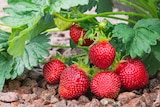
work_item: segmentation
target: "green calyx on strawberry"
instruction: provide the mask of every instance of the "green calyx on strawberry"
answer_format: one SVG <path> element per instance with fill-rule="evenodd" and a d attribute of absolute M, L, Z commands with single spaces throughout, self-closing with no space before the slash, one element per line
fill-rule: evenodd
<path fill-rule="evenodd" d="M 47 83 L 51 84 L 55 84 L 59 82 L 60 80 L 60 76 L 63 70 L 67 67 L 62 61 L 57 59 L 54 59 L 50 61 L 45 64 L 43 68 L 43 73 L 44 79 L 45 79 Z"/>
<path fill-rule="evenodd" d="M 74 43 L 76 44 L 80 44 L 82 46 L 90 46 L 93 42 L 94 41 L 88 38 L 86 38 L 84 37 L 87 31 L 85 30 L 80 26 L 76 23 L 75 23 L 71 26 L 70 31 L 70 36 Z"/>
<path fill-rule="evenodd" d="M 121 80 L 122 86 L 126 89 L 131 91 L 131 90 L 143 88 L 148 82 L 149 76 L 144 64 L 143 63 L 140 59 L 137 58 L 133 59 L 131 57 L 127 57 L 129 58 L 125 58 L 127 59 L 123 61 L 123 60 L 119 63 L 115 70 L 115 71 L 119 76 Z"/>
<path fill-rule="evenodd" d="M 97 67 L 101 69 L 107 69 L 113 62 L 116 54 L 116 50 L 115 49 L 109 42 L 110 41 L 104 40 L 100 41 L 99 41 L 92 46 L 90 47 L 89 52 L 89 57 L 92 63 Z"/>
<path fill-rule="evenodd" d="M 113 72 L 105 71 L 107 72 L 102 71 L 104 72 L 100 72 L 95 75 L 92 79 L 90 86 L 92 92 L 97 96 L 101 98 L 112 98 L 112 99 L 116 98 L 119 93 L 121 86 L 121 82 L 119 76 Z"/>
<path fill-rule="evenodd" d="M 99 29 L 103 31 L 103 32 L 108 30 L 110 26 L 107 25 L 110 24 L 109 21 L 108 21 L 105 19 L 101 21 L 101 23 L 100 21 L 98 25 Z"/>
<path fill-rule="evenodd" d="M 71 65 L 62 72 L 60 79 L 59 89 L 58 90 L 60 97 L 67 99 L 71 99 L 76 98 L 86 93 L 88 90 L 90 82 L 86 72 L 83 68 L 79 67 L 77 64 L 73 64 Z"/>

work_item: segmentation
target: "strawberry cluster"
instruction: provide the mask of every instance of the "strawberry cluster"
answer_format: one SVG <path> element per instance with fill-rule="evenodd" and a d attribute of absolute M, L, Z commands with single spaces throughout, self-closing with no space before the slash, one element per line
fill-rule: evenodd
<path fill-rule="evenodd" d="M 97 96 L 101 98 L 105 98 L 104 97 L 113 99 L 117 97 L 121 89 L 123 88 L 130 91 L 135 89 L 139 89 L 144 87 L 148 82 L 148 80 L 149 76 L 144 64 L 143 63 L 140 59 L 136 58 L 133 59 L 129 56 L 124 59 L 119 61 L 116 65 L 114 69 L 110 70 L 109 69 L 110 67 L 113 63 L 115 59 L 116 55 L 116 51 L 114 47 L 112 46 L 108 40 L 101 40 L 97 42 L 96 43 L 89 39 L 84 39 L 84 35 L 86 34 L 86 32 L 82 27 L 78 26 L 75 24 L 73 24 L 70 30 L 70 34 L 71 38 L 75 44 L 78 44 L 79 38 L 83 39 L 85 40 L 80 44 L 83 46 L 90 46 L 88 54 L 90 62 L 91 63 L 97 68 L 100 69 L 94 73 L 93 72 L 92 78 L 88 78 L 91 74 L 88 70 L 84 69 L 86 68 L 81 66 L 77 63 L 74 63 L 69 66 L 65 65 L 65 63 L 57 59 L 52 60 L 44 65 L 43 72 L 45 80 L 50 84 L 54 84 L 59 83 L 59 87 L 58 92 L 61 98 L 70 99 L 76 98 L 90 91 Z"/>

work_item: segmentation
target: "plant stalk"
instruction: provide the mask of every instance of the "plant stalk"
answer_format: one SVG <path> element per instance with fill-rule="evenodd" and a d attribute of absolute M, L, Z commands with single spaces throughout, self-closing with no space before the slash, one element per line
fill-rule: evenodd
<path fill-rule="evenodd" d="M 58 14 L 59 13 L 53 12 L 53 16 L 54 15 L 62 20 L 69 22 L 78 22 L 90 19 L 96 17 L 112 17 L 108 15 L 125 15 L 134 16 L 138 16 L 144 18 L 148 18 L 148 16 L 141 14 L 140 14 L 133 12 L 107 12 L 96 14 L 85 14 L 85 16 L 81 18 L 75 19 L 67 19 Z M 119 18 L 119 20 L 124 20 L 126 19 Z M 134 21 L 129 20 L 132 22 Z M 112 18 L 114 18 L 113 16 Z M 126 21 L 128 21 L 127 19 Z"/>

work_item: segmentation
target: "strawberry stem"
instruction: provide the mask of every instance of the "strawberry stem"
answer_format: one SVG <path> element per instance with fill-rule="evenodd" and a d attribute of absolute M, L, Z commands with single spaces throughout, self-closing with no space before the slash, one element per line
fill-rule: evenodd
<path fill-rule="evenodd" d="M 60 32 L 61 30 L 57 28 L 51 28 L 53 29 L 49 29 L 44 32 L 48 32 L 46 33 L 54 32 Z"/>
<path fill-rule="evenodd" d="M 110 18 L 120 20 L 128 22 L 135 24 L 136 22 L 136 21 L 128 19 L 118 17 L 114 16 L 107 16 L 107 18 Z"/>
<path fill-rule="evenodd" d="M 115 18 L 121 20 L 127 21 L 135 24 L 135 21 L 133 20 L 120 18 L 112 16 L 109 15 L 123 15 L 136 16 L 144 18 L 146 18 L 150 17 L 143 14 L 139 14 L 134 12 L 105 12 L 97 14 L 84 14 L 84 17 L 76 19 L 68 19 L 63 17 L 57 13 L 55 12 L 53 12 L 53 15 L 60 18 L 62 20 L 69 22 L 78 22 L 90 19 L 96 17 L 106 17 Z"/>
<path fill-rule="evenodd" d="M 73 55 L 72 58 L 75 58 L 84 56 L 88 55 L 85 53 L 81 53 L 83 54 Z"/>

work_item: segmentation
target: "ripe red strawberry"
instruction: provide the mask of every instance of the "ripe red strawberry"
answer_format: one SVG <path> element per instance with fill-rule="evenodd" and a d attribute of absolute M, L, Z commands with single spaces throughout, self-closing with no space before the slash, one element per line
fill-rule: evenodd
<path fill-rule="evenodd" d="M 66 67 L 66 65 L 64 63 L 57 59 L 55 59 L 45 64 L 43 68 L 43 73 L 44 79 L 45 79 L 47 83 L 51 84 L 55 84 L 59 82 L 60 81 L 60 77 L 61 73 Z"/>
<path fill-rule="evenodd" d="M 122 85 L 125 89 L 130 90 L 130 91 L 135 89 L 139 89 L 145 86 L 148 82 L 148 77 L 149 79 L 148 73 L 145 67 L 145 66 L 141 60 L 137 58 L 135 59 L 131 59 L 130 57 L 128 58 L 124 61 L 119 63 L 117 69 L 116 67 L 116 72 L 119 76 L 121 80 L 122 84 Z"/>
<path fill-rule="evenodd" d="M 80 38 L 82 38 L 83 39 L 87 31 L 85 30 L 81 27 L 76 24 L 73 24 L 70 29 L 70 36 L 74 43 L 77 44 L 78 44 Z M 92 44 L 94 42 L 92 40 L 88 39 L 84 39 L 82 46 L 88 46 Z"/>
<path fill-rule="evenodd" d="M 95 75 L 92 79 L 90 86 L 91 87 L 91 91 L 97 96 L 101 98 L 105 98 L 104 97 L 108 98 L 112 98 L 112 99 L 116 98 L 119 92 L 121 87 L 121 83 L 120 79 L 118 75 L 112 72 L 99 72 L 99 73 Z"/>
<path fill-rule="evenodd" d="M 72 64 L 72 65 L 64 70 L 61 75 L 60 80 L 59 88 L 58 90 L 59 94 L 62 98 L 69 99 L 76 98 L 84 94 L 88 91 L 89 85 L 89 80 L 84 70 L 79 67 L 75 64 Z"/>
<path fill-rule="evenodd" d="M 104 69 L 108 68 L 113 62 L 116 54 L 116 52 L 113 46 L 107 41 L 102 41 L 100 42 L 99 42 L 95 44 L 90 48 L 89 53 L 89 57 L 93 64 L 99 68 Z"/>

